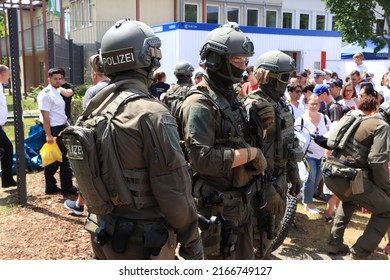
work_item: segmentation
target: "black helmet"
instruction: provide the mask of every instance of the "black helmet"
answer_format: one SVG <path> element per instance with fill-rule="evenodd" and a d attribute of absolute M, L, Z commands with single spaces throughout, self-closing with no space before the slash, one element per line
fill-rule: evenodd
<path fill-rule="evenodd" d="M 145 74 L 149 76 L 160 66 L 161 52 L 160 48 L 161 44 L 160 38 L 156 36 L 151 28 L 144 23 L 126 18 L 119 21 L 104 34 L 101 43 L 101 49 L 100 51 L 101 59 L 104 69 L 104 73 L 107 75 L 129 70 L 143 69 L 147 70 Z"/>
<path fill-rule="evenodd" d="M 175 76 L 177 77 L 181 76 L 192 77 L 194 69 L 194 68 L 190 62 L 183 60 L 181 61 L 179 61 L 176 65 L 174 71 Z"/>
<path fill-rule="evenodd" d="M 233 55 L 249 57 L 253 56 L 254 52 L 254 46 L 252 41 L 241 31 L 236 23 L 232 23 L 230 24 L 226 24 L 211 31 L 206 38 L 203 46 L 200 52 L 200 59 L 206 61 L 206 67 L 211 70 L 218 70 L 221 63 L 221 57 L 229 55 Z"/>

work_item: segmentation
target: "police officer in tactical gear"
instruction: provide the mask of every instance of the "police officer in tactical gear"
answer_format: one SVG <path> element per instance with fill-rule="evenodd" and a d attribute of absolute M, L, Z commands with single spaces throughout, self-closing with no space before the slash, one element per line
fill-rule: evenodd
<path fill-rule="evenodd" d="M 270 123 L 267 111 L 260 110 L 258 114 L 264 121 L 264 123 L 268 125 L 262 128 L 267 129 L 265 141 L 262 147 L 267 159 L 267 168 L 265 176 L 262 179 L 262 184 L 263 190 L 262 197 L 258 197 L 253 200 L 254 209 L 262 209 L 265 204 L 265 214 L 255 210 L 254 237 L 256 258 L 269 258 L 272 251 L 272 241 L 280 229 L 281 224 L 286 208 L 288 190 L 293 195 L 298 194 L 301 188 L 301 183 L 298 170 L 297 162 L 302 160 L 303 154 L 298 147 L 298 143 L 295 139 L 294 134 L 294 118 L 289 109 L 288 101 L 285 99 L 284 94 L 291 74 L 295 69 L 295 62 L 291 57 L 280 51 L 268 51 L 259 56 L 255 64 L 255 77 L 258 79 L 259 89 L 249 94 L 244 103 L 248 111 L 252 108 L 254 100 L 258 102 L 258 107 L 265 102 L 271 103 L 275 113 L 275 121 Z M 287 183 L 290 183 L 290 190 Z"/>
<path fill-rule="evenodd" d="M 175 115 L 172 109 L 172 103 L 176 100 L 182 97 L 186 94 L 193 84 L 192 77 L 194 69 L 191 63 L 187 61 L 183 60 L 177 63 L 174 70 L 174 74 L 177 79 L 176 83 L 171 85 L 164 97 L 164 102 L 170 109 L 172 114 Z"/>
<path fill-rule="evenodd" d="M 377 114 L 377 92 L 371 87 L 362 87 L 360 94 L 360 103 L 357 110 L 353 110 L 347 113 L 330 133 L 327 144 L 333 151 L 332 156 L 322 163 L 322 171 L 326 185 L 342 200 L 337 210 L 332 226 L 328 243 L 328 253 L 347 253 L 349 248 L 343 242 L 344 232 L 353 214 L 357 207 L 363 207 L 372 213 L 369 221 L 362 235 L 350 249 L 351 259 L 369 259 L 370 254 L 374 252 L 390 225 L 390 185 L 388 167 L 390 148 L 389 104 L 383 104 Z"/>
<path fill-rule="evenodd" d="M 161 42 L 150 27 L 141 22 L 124 19 L 119 21 L 106 32 L 102 38 L 100 54 L 105 73 L 111 80 L 107 88 L 114 84 L 117 89 L 106 98 L 102 98 L 104 90 L 99 92 L 91 101 L 86 109 L 91 106 L 99 105 L 89 117 L 104 116 L 121 96 L 129 99 L 119 108 L 110 123 L 114 126 L 112 152 L 116 152 L 123 174 L 126 178 L 127 189 L 121 191 L 131 198 L 129 204 L 122 204 L 121 194 L 111 199 L 115 206 L 111 214 L 88 217 L 86 228 L 91 229 L 96 222 L 97 228 L 91 232 L 93 249 L 98 259 L 174 259 L 177 242 L 181 244 L 182 257 L 190 259 L 203 259 L 203 251 L 198 229 L 196 208 L 191 193 L 191 180 L 182 151 L 179 145 L 179 138 L 175 119 L 163 104 L 148 95 L 148 90 L 154 71 L 160 66 L 161 52 Z M 103 157 L 98 159 L 102 162 L 101 170 L 111 170 L 102 176 L 105 185 L 115 187 L 113 183 L 117 178 L 111 177 L 113 166 L 108 166 Z M 103 151 L 98 151 L 100 156 Z"/>
<path fill-rule="evenodd" d="M 266 161 L 260 149 L 249 146 L 249 140 L 248 123 L 245 110 L 237 98 L 232 84 L 239 82 L 247 66 L 248 60 L 254 53 L 254 47 L 252 42 L 234 23 L 224 25 L 213 30 L 208 34 L 200 52 L 201 59 L 206 61 L 206 73 L 200 83 L 189 92 L 181 107 L 180 118 L 182 122 L 184 139 L 190 162 L 197 176 L 194 186 L 193 194 L 197 201 L 200 214 L 208 220 L 205 227 L 201 226 L 205 257 L 209 259 L 253 259 L 252 224 L 252 210 L 249 202 L 256 191 L 252 176 L 262 174 L 266 167 Z"/>

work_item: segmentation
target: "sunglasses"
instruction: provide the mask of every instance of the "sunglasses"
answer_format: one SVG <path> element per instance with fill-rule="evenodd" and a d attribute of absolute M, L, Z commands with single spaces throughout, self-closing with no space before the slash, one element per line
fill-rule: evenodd
<path fill-rule="evenodd" d="M 302 93 L 304 91 L 300 90 L 296 90 L 295 93 Z"/>

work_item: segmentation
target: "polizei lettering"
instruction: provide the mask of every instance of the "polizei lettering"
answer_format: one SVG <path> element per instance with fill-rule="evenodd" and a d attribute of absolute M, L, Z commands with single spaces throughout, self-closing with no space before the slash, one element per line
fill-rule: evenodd
<path fill-rule="evenodd" d="M 110 73 L 123 71 L 128 69 L 132 69 L 136 64 L 137 57 L 136 56 L 133 48 L 125 48 L 127 49 L 122 49 L 110 52 L 103 52 L 102 55 L 102 61 L 104 66 L 105 72 Z"/>
<path fill-rule="evenodd" d="M 103 58 L 103 63 L 110 66 L 121 64 L 130 63 L 135 61 L 133 53 L 127 53 L 123 54 L 119 54 L 115 56 L 111 56 L 109 57 Z"/>

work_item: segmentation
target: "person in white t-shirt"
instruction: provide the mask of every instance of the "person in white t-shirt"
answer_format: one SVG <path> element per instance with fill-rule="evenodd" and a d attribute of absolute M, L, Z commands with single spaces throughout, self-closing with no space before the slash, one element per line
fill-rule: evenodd
<path fill-rule="evenodd" d="M 353 59 L 356 65 L 356 69 L 360 72 L 361 79 L 365 79 L 367 72 L 367 68 L 365 64 L 363 62 L 364 57 L 363 53 L 359 53 L 361 52 L 354 54 Z"/>
<path fill-rule="evenodd" d="M 303 197 L 302 195 L 302 200 L 305 210 L 314 214 L 319 214 L 320 210 L 316 208 L 314 203 L 313 198 L 322 176 L 320 168 L 321 160 L 326 150 L 311 140 L 307 155 L 305 156 L 306 160 L 310 167 L 309 174 L 302 187 Z M 320 101 L 314 92 L 308 99 L 306 112 L 302 116 L 295 120 L 295 128 L 299 131 L 305 131 L 311 134 L 318 135 L 322 135 L 329 131 L 330 119 L 326 116 L 318 112 L 319 111 Z"/>
<path fill-rule="evenodd" d="M 287 86 L 287 90 L 290 97 L 290 104 L 289 108 L 291 113 L 294 115 L 294 119 L 298 118 L 305 113 L 305 107 L 303 103 L 302 105 L 302 101 L 300 101 L 302 93 L 302 86 L 299 84 L 290 84 L 288 85 Z"/>
<path fill-rule="evenodd" d="M 65 103 L 59 90 L 64 78 L 62 70 L 58 68 L 51 68 L 48 72 L 48 77 L 49 85 L 39 92 L 37 99 L 40 112 L 40 120 L 43 125 L 46 138 L 46 142 L 50 144 L 54 143 L 54 137 L 57 137 L 57 143 L 62 153 L 62 162 L 57 161 L 44 167 L 45 185 L 45 194 L 54 194 L 60 191 L 64 194 L 77 194 L 77 189 L 72 184 L 72 172 L 69 161 L 67 157 L 67 151 L 62 141 L 58 141 L 58 135 L 68 125 L 67 116 L 65 113 Z M 57 187 L 57 182 L 54 176 L 58 168 L 60 168 L 60 173 L 61 189 Z"/>
<path fill-rule="evenodd" d="M 3 129 L 4 124 L 7 122 L 8 108 L 7 109 L 6 98 L 4 92 L 3 83 L 8 82 L 10 76 L 10 72 L 8 67 L 4 65 L 0 65 L 0 151 L 2 176 L 2 188 L 7 188 L 13 186 L 17 186 L 17 182 L 13 178 L 12 174 L 13 156 L 13 146 L 7 135 Z"/>

